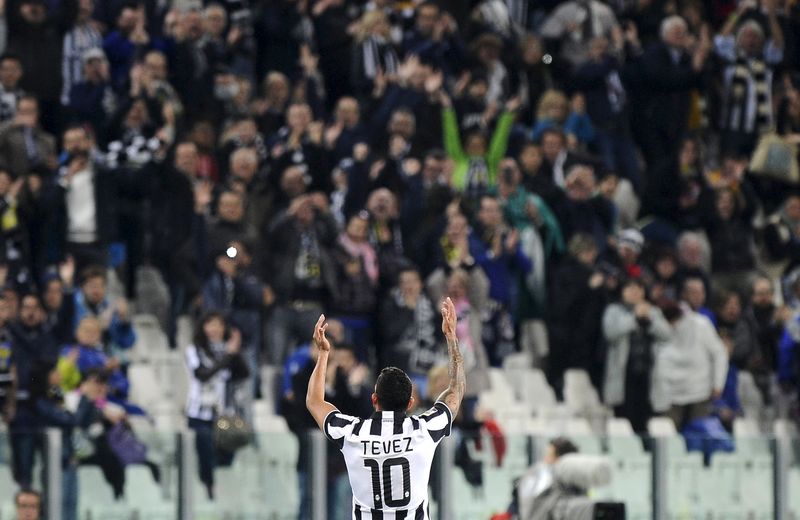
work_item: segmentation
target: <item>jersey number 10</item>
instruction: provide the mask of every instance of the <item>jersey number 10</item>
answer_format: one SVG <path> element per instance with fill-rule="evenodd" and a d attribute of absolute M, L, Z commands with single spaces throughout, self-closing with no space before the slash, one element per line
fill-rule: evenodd
<path fill-rule="evenodd" d="M 387 507 L 396 508 L 405 507 L 410 503 L 411 497 L 410 467 L 408 459 L 402 457 L 386 459 L 382 465 L 382 472 L 380 463 L 374 459 L 364 459 L 364 465 L 369 468 L 371 472 L 374 503 L 374 509 L 382 509 L 384 503 Z M 402 477 L 403 487 L 400 499 L 393 498 L 391 471 L 394 466 L 399 466 L 402 470 Z M 383 488 L 381 485 L 381 475 L 382 476 Z"/>

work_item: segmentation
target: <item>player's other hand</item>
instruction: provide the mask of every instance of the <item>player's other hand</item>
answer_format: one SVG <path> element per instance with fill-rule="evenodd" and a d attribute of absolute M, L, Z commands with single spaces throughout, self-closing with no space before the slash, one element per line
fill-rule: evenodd
<path fill-rule="evenodd" d="M 442 316 L 442 331 L 447 339 L 456 338 L 456 328 L 457 316 L 454 304 L 451 299 L 448 297 L 443 301 L 441 310 Z"/>
<path fill-rule="evenodd" d="M 328 323 L 326 323 L 324 314 L 321 314 L 315 326 L 313 337 L 313 344 L 321 351 L 328 352 L 332 349 L 330 343 L 326 337 L 325 333 L 328 327 Z"/>

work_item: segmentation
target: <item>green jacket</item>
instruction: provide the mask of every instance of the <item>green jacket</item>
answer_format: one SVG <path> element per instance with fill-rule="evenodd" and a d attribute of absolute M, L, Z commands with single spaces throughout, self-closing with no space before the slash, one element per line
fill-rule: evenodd
<path fill-rule="evenodd" d="M 521 230 L 532 224 L 527 212 L 527 204 L 532 201 L 536 206 L 542 219 L 542 226 L 547 230 L 544 234 L 544 252 L 548 258 L 555 253 L 562 253 L 565 248 L 565 244 L 560 224 L 552 211 L 543 199 L 535 194 L 527 192 L 524 188 L 518 187 L 503 203 L 503 210 L 506 220 L 514 227 Z M 497 190 L 491 190 L 492 194 L 497 195 Z"/>
<path fill-rule="evenodd" d="M 448 156 L 456 162 L 452 183 L 454 189 L 459 192 L 465 191 L 470 160 L 474 159 L 466 154 L 462 147 L 456 114 L 454 109 L 450 107 L 442 110 L 445 150 Z M 504 111 L 500 117 L 491 140 L 488 152 L 483 158 L 487 166 L 489 187 L 496 186 L 497 167 L 505 154 L 511 129 L 514 121 L 514 112 Z"/>

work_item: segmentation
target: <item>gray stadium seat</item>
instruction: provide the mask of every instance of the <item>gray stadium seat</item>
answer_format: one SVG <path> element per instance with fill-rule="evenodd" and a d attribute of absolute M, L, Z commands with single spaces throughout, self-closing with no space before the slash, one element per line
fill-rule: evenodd
<path fill-rule="evenodd" d="M 737 389 L 745 417 L 759 421 L 763 418 L 765 411 L 764 401 L 761 393 L 756 385 L 752 374 L 746 371 L 739 371 L 738 376 L 738 385 Z"/>
<path fill-rule="evenodd" d="M 519 369 L 516 368 L 512 369 L 506 368 L 505 373 L 511 387 L 517 399 L 530 408 L 534 413 L 538 413 L 541 409 L 555 406 L 557 401 L 553 390 L 549 385 L 544 374 L 541 370 L 529 368 Z"/>
<path fill-rule="evenodd" d="M 678 435 L 674 422 L 669 417 L 653 417 L 648 422 L 648 432 L 651 437 L 669 437 Z"/>
<path fill-rule="evenodd" d="M 600 401 L 596 391 L 590 380 L 588 373 L 580 369 L 570 369 L 565 372 L 564 379 L 564 398 L 567 403 L 580 407 L 588 405 L 598 405 Z"/>
<path fill-rule="evenodd" d="M 130 392 L 129 397 L 131 401 L 141 406 L 149 411 L 156 405 L 165 401 L 165 397 L 162 388 L 158 381 L 154 367 L 148 364 L 138 363 L 134 363 L 129 366 L 128 371 L 128 376 L 130 383 Z"/>
<path fill-rule="evenodd" d="M 169 350 L 167 339 L 157 318 L 150 314 L 138 314 L 133 317 L 133 324 L 136 334 L 136 341 L 133 346 L 130 353 L 131 362 L 138 362 L 149 361 L 156 356 Z"/>

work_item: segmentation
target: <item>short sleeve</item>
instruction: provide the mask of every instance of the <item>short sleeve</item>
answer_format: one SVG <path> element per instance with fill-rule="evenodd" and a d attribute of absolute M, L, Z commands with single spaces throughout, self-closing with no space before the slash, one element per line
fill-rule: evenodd
<path fill-rule="evenodd" d="M 442 438 L 450 435 L 452 428 L 452 422 L 453 420 L 452 413 L 447 405 L 441 401 L 437 401 L 431 409 L 419 416 L 429 434 L 434 442 L 439 442 Z"/>
<path fill-rule="evenodd" d="M 356 423 L 360 421 L 358 418 L 343 414 L 336 409 L 326 416 L 323 426 L 323 431 L 326 437 L 332 442 L 337 445 L 339 449 L 342 449 L 345 437 L 351 433 Z"/>

